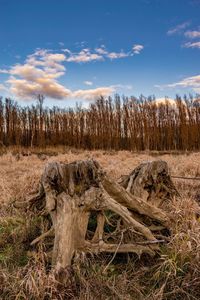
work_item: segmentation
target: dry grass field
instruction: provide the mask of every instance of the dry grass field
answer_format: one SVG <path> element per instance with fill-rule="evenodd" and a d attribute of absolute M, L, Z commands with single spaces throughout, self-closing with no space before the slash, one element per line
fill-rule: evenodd
<path fill-rule="evenodd" d="M 87 151 L 49 148 L 45 150 L 35 149 L 35 151 L 13 148 L 0 156 L 0 299 L 83 299 L 87 300 L 98 299 L 150 299 L 200 299 L 200 223 L 199 219 L 200 181 L 179 179 L 173 180 L 182 197 L 173 200 L 168 207 L 171 220 L 171 233 L 168 244 L 162 246 L 160 253 L 154 259 L 144 255 L 140 258 L 134 255 L 117 255 L 105 272 L 105 268 L 112 259 L 112 255 L 91 256 L 84 259 L 79 265 L 75 267 L 73 276 L 74 280 L 68 284 L 62 285 L 49 273 L 49 267 L 42 242 L 36 250 L 29 247 L 30 243 L 44 225 L 41 217 L 35 217 L 14 208 L 12 204 L 15 201 L 24 201 L 28 195 L 37 189 L 38 182 L 46 163 L 56 161 L 68 163 L 75 160 L 93 158 L 98 161 L 110 177 L 117 179 L 122 175 L 127 174 L 143 161 L 159 159 L 164 159 L 168 164 L 173 176 L 200 177 L 200 153 L 135 153 L 123 151 L 119 152 Z"/>
<path fill-rule="evenodd" d="M 1 205 L 14 200 L 23 200 L 26 195 L 37 186 L 40 177 L 46 163 L 54 161 L 69 163 L 75 160 L 79 160 L 91 158 L 97 160 L 100 164 L 112 178 L 117 179 L 122 175 L 128 174 L 133 169 L 142 162 L 149 160 L 162 159 L 167 162 L 171 170 L 171 175 L 199 177 L 200 175 L 200 153 L 184 154 L 163 154 L 159 155 L 159 152 L 153 152 L 137 153 L 125 151 L 95 151 L 67 150 L 61 147 L 60 149 L 56 148 L 48 148 L 44 150 L 37 149 L 32 152 L 35 154 L 31 154 L 31 150 L 26 150 L 15 148 L 13 148 L 5 154 L 0 157 L 0 190 L 1 188 L 0 201 Z M 187 184 L 189 186 L 199 182 L 189 181 L 182 180 L 177 182 L 179 184 Z"/>

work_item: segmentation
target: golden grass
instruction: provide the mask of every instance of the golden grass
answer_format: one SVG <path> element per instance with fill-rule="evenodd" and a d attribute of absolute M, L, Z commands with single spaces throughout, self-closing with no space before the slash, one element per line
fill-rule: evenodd
<path fill-rule="evenodd" d="M 140 259 L 133 255 L 118 256 L 104 273 L 105 268 L 111 256 L 103 255 L 83 259 L 82 264 L 75 267 L 71 282 L 61 285 L 55 279 L 48 271 L 45 255 L 41 244 L 38 252 L 29 257 L 28 248 L 30 241 L 38 232 L 38 225 L 42 220 L 34 220 L 25 215 L 20 215 L 16 212 L 7 211 L 7 205 L 14 200 L 25 200 L 26 196 L 37 188 L 37 185 L 45 164 L 52 161 L 69 162 L 79 159 L 95 158 L 111 177 L 117 179 L 122 175 L 127 174 L 140 163 L 149 160 L 162 159 L 168 162 L 172 175 L 189 176 L 200 176 L 200 153 L 155 155 L 150 153 L 133 153 L 124 151 L 116 152 L 71 150 L 62 148 L 50 148 L 45 150 L 33 149 L 34 154 L 28 156 L 18 155 L 26 150 L 18 149 L 12 149 L 0 157 L 0 203 L 1 207 L 0 220 L 0 245 L 0 259 L 1 257 L 1 249 L 4 237 L 8 247 L 3 254 L 4 263 L 0 262 L 0 299 L 45 299 L 75 299 L 83 300 L 104 299 L 151 300 L 200 299 L 200 221 L 196 214 L 199 209 L 198 204 L 195 200 L 196 195 L 200 193 L 200 181 L 174 180 L 181 194 L 181 199 L 176 199 L 170 204 L 169 211 L 171 222 L 171 233 L 170 242 L 162 247 L 160 255 L 154 259 L 144 256 Z M 13 261 L 13 257 L 18 257 L 24 255 L 22 262 Z M 13 251 L 12 243 L 16 250 L 16 255 Z M 25 151 L 30 154 L 30 150 Z"/>
<path fill-rule="evenodd" d="M 127 174 L 134 168 L 143 161 L 159 159 L 164 159 L 168 164 L 173 175 L 188 176 L 199 176 L 200 172 L 200 153 L 187 154 L 181 155 L 169 155 L 171 154 L 152 156 L 147 153 L 141 153 L 139 154 L 126 151 L 113 152 L 97 151 L 91 151 L 69 150 L 65 153 L 60 153 L 54 148 L 50 148 L 46 150 L 47 155 L 40 156 L 40 149 L 33 150 L 34 154 L 28 156 L 18 155 L 19 150 L 10 152 L 0 157 L 0 202 L 1 204 L 16 200 L 23 200 L 26 196 L 29 193 L 35 189 L 42 172 L 46 163 L 53 161 L 65 162 L 66 163 L 71 162 L 75 160 L 92 158 L 96 159 L 111 177 L 116 179 L 123 175 Z M 58 155 L 54 156 L 48 156 L 48 153 L 55 153 L 58 152 Z M 189 182 L 187 180 L 186 184 L 199 184 L 193 181 Z M 185 181 L 179 181 L 179 184 L 185 183 Z M 27 155 L 31 153 L 26 150 Z M 65 152 L 61 148 L 60 152 Z M 43 149 L 42 153 L 45 153 Z"/>

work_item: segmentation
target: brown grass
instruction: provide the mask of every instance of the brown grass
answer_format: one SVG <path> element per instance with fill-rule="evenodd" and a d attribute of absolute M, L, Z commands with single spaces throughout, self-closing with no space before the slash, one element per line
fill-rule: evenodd
<path fill-rule="evenodd" d="M 152 259 L 145 255 L 140 259 L 133 255 L 117 255 L 105 272 L 105 268 L 113 256 L 105 255 L 83 257 L 74 268 L 71 282 L 67 282 L 61 285 L 49 271 L 49 263 L 44 251 L 46 247 L 42 243 L 36 251 L 30 247 L 30 241 L 36 237 L 41 229 L 45 227 L 42 219 L 24 215 L 15 210 L 9 204 L 16 200 L 25 200 L 26 196 L 36 188 L 41 174 L 46 163 L 52 161 L 70 162 L 77 159 L 95 158 L 112 178 L 116 179 L 129 172 L 140 163 L 147 160 L 163 159 L 167 161 L 173 175 L 190 176 L 200 176 L 200 153 L 182 154 L 171 154 L 159 155 L 159 153 L 133 153 L 124 151 L 114 152 L 69 150 L 67 151 L 63 148 L 49 148 L 41 155 L 41 149 L 34 149 L 32 155 L 30 150 L 12 149 L 0 157 L 0 203 L 1 207 L 0 218 L 0 299 L 78 299 L 82 300 L 103 299 L 144 299 L 148 300 L 153 299 L 157 300 L 172 299 L 200 299 L 200 222 L 196 214 L 199 209 L 198 203 L 195 201 L 200 193 L 200 181 L 174 180 L 181 194 L 181 199 L 174 199 L 169 208 L 172 229 L 170 241 L 167 245 L 162 246 L 160 256 Z M 23 151 L 30 155 L 22 156 Z"/>
<path fill-rule="evenodd" d="M 0 203 L 6 203 L 15 200 L 23 200 L 28 193 L 35 189 L 41 174 L 46 163 L 53 161 L 58 161 L 67 163 L 79 159 L 83 159 L 92 158 L 96 159 L 112 178 L 116 179 L 123 175 L 127 174 L 134 168 L 143 161 L 161 159 L 159 158 L 166 160 L 169 165 L 173 175 L 188 176 L 200 176 L 200 152 L 190 154 L 186 153 L 181 155 L 176 154 L 174 155 L 171 154 L 159 155 L 159 151 L 155 157 L 155 152 L 151 153 L 145 152 L 138 153 L 125 151 L 93 151 L 69 150 L 65 152 L 65 148 L 47 148 L 46 150 L 36 149 L 32 150 L 28 149 L 24 150 L 20 148 L 13 148 L 6 154 L 0 156 L 0 188 L 1 192 L 0 197 Z M 195 182 L 186 182 L 188 184 L 196 184 Z M 181 181 L 180 184 L 184 183 L 186 181 Z M 24 156 L 25 153 L 28 156 Z"/>

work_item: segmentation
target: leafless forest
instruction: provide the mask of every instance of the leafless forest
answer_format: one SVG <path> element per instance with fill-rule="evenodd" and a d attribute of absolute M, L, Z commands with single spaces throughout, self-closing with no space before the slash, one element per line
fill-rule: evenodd
<path fill-rule="evenodd" d="M 117 96 L 113 98 L 104 99 L 103 97 L 90 104 L 88 109 L 82 108 L 80 104 L 73 108 L 61 108 L 57 107 L 49 108 L 45 107 L 44 97 L 39 94 L 36 105 L 21 107 L 17 103 L 10 99 L 0 100 L 0 140 L 6 146 L 37 146 L 41 147 L 61 145 L 91 150 L 95 149 L 114 150 L 130 150 L 134 151 L 151 150 L 187 150 L 192 151 L 200 149 L 200 106 L 199 99 L 185 96 L 184 99 L 177 97 L 175 106 L 168 102 L 158 105 L 152 97 L 146 98 L 142 96 L 138 99 L 134 97 L 129 98 Z"/>

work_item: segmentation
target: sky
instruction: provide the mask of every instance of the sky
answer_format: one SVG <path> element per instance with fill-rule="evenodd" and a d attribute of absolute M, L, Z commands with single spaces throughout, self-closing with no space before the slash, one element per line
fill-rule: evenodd
<path fill-rule="evenodd" d="M 133 95 L 137 97 L 141 94 L 148 96 L 153 95 L 158 98 L 167 96 L 173 98 L 178 94 L 182 95 L 190 93 L 194 95 L 200 93 L 200 0 L 79 0 L 0 0 L 0 95 L 16 100 L 21 104 L 27 104 L 34 103 L 38 94 L 44 94 L 46 105 L 72 106 L 77 102 L 81 102 L 86 105 L 101 95 L 106 97 L 117 93 L 128 96 Z"/>

